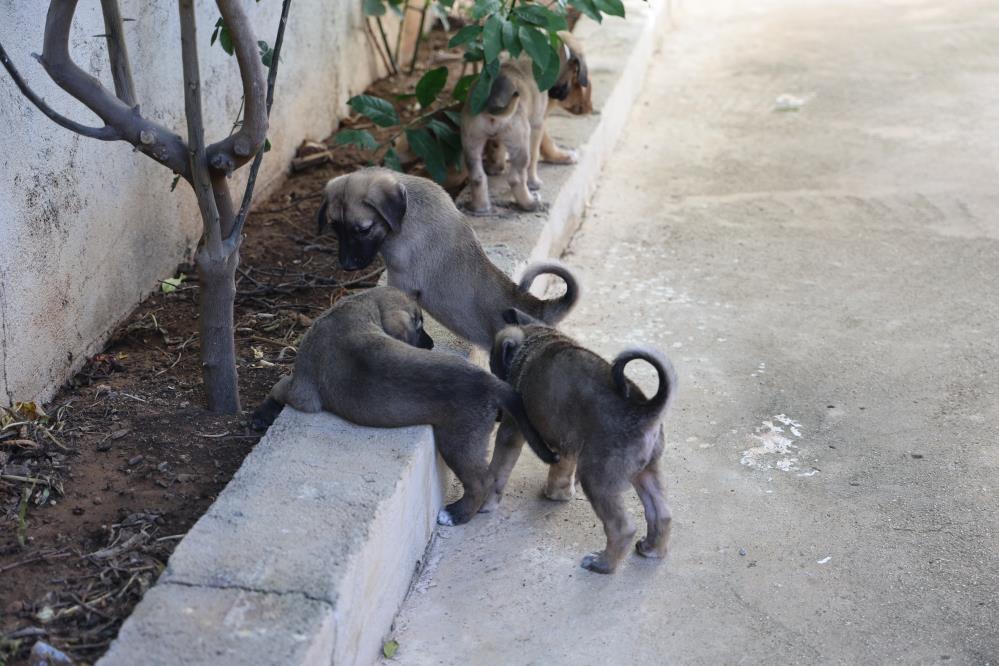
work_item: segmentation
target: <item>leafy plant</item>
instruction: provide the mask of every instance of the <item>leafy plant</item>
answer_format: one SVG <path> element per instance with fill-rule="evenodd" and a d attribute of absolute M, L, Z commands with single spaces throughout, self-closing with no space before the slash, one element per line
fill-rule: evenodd
<path fill-rule="evenodd" d="M 459 6 L 466 24 L 453 35 L 447 45 L 452 48 L 463 47 L 463 61 L 477 69 L 476 73 L 462 74 L 454 84 L 450 101 L 442 102 L 440 98 L 450 74 L 445 66 L 429 70 L 419 79 L 412 94 L 402 95 L 402 99 L 417 98 L 422 114 L 402 125 L 393 103 L 375 96 L 361 95 L 348 100 L 350 107 L 380 127 L 399 127 L 397 131 L 380 144 L 367 130 L 344 130 L 337 135 L 336 142 L 341 145 L 355 145 L 376 153 L 383 149 L 382 164 L 399 169 L 394 141 L 404 134 L 413 152 L 423 160 L 431 176 L 441 184 L 446 179 L 448 166 L 460 164 L 461 152 L 459 107 L 467 102 L 472 113 L 480 113 L 485 107 L 505 54 L 512 58 L 527 56 L 531 61 L 534 78 L 540 90 L 546 91 L 556 83 L 561 65 L 559 50 L 563 44 L 557 33 L 568 28 L 566 17 L 569 5 L 597 22 L 605 15 L 624 17 L 625 9 L 621 0 L 556 0 L 549 2 L 536 2 L 532 0 L 476 0 Z M 391 71 L 398 72 L 398 40 L 395 54 L 389 48 L 380 19 L 391 11 L 403 18 L 410 7 L 409 0 L 362 0 L 364 13 L 376 19 L 391 63 Z M 446 17 L 455 7 L 455 0 L 428 0 L 423 8 L 410 73 L 414 69 L 426 13 L 431 6 L 438 16 Z"/>

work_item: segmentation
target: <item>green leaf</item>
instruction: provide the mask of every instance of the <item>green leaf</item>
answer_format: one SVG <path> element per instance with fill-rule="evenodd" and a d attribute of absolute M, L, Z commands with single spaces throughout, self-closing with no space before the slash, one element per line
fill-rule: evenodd
<path fill-rule="evenodd" d="M 363 12 L 366 16 L 383 16 L 386 12 L 385 6 L 381 0 L 363 0 L 362 8 Z"/>
<path fill-rule="evenodd" d="M 558 62 L 558 55 L 552 49 L 547 34 L 535 28 L 527 26 L 521 26 L 519 30 L 519 35 L 521 43 L 528 54 L 537 66 L 544 70 L 548 68 L 551 58 L 554 57 Z"/>
<path fill-rule="evenodd" d="M 173 177 L 171 184 L 170 189 L 171 192 L 175 191 L 181 176 L 178 174 Z"/>
<path fill-rule="evenodd" d="M 625 8 L 621 0 L 592 0 L 597 9 L 608 15 L 621 17 L 625 17 Z"/>
<path fill-rule="evenodd" d="M 468 96 L 469 89 L 476 79 L 476 74 L 468 74 L 460 78 L 456 84 L 452 92 L 453 98 L 461 102 L 465 102 Z"/>
<path fill-rule="evenodd" d="M 348 105 L 357 112 L 373 121 L 377 125 L 383 127 L 387 127 L 399 124 L 399 118 L 395 109 L 391 103 L 378 97 L 367 95 L 358 95 L 348 100 Z"/>
<path fill-rule="evenodd" d="M 258 47 L 260 51 L 261 61 L 265 67 L 270 68 L 273 58 L 273 50 L 266 41 L 260 40 L 258 43 Z"/>
<path fill-rule="evenodd" d="M 223 24 L 220 29 L 219 36 L 219 43 L 223 50 L 230 56 L 234 54 L 234 44 L 232 36 L 227 27 Z"/>
<path fill-rule="evenodd" d="M 478 21 L 491 14 L 498 12 L 502 7 L 500 0 L 475 0 L 474 4 L 471 10 L 470 15 L 473 20 Z"/>
<path fill-rule="evenodd" d="M 448 47 L 452 48 L 472 42 L 477 38 L 482 31 L 482 27 L 478 25 L 466 25 L 459 30 L 448 42 Z"/>
<path fill-rule="evenodd" d="M 568 0 L 569 4 L 573 7 L 577 9 L 583 14 L 592 19 L 598 22 L 602 22 L 602 16 L 600 12 L 596 7 L 593 0 Z"/>
<path fill-rule="evenodd" d="M 404 14 L 403 13 L 403 4 L 404 0 L 388 0 L 389 4 L 389 8 L 399 17 L 402 18 Z"/>
<path fill-rule="evenodd" d="M 428 108 L 437 98 L 437 97 L 446 84 L 448 76 L 448 69 L 445 65 L 428 71 L 419 80 L 415 87 L 416 96 L 422 108 Z"/>
<path fill-rule="evenodd" d="M 484 56 L 486 61 L 492 61 L 497 59 L 503 47 L 502 40 L 503 20 L 499 16 L 494 14 L 488 18 L 483 28 L 483 44 Z"/>
<path fill-rule="evenodd" d="M 266 153 L 270 151 L 272 147 L 271 143 L 269 139 L 265 137 L 265 140 L 263 148 L 263 152 Z"/>
<path fill-rule="evenodd" d="M 493 61 L 485 65 L 470 93 L 470 103 L 472 114 L 478 114 L 484 109 L 493 85 L 494 81 L 499 69 L 499 61 Z"/>
<path fill-rule="evenodd" d="M 446 110 L 443 114 L 457 127 L 461 127 L 461 115 L 458 111 Z M 474 76 L 471 77 L 474 78 Z"/>
<path fill-rule="evenodd" d="M 517 34 L 517 25 L 512 21 L 504 20 L 502 30 L 502 37 L 503 47 L 509 52 L 511 56 L 515 58 L 519 56 L 522 49 L 519 38 Z"/>
<path fill-rule="evenodd" d="M 394 640 L 390 640 L 383 645 L 383 654 L 385 657 L 390 659 L 394 657 L 399 647 L 399 643 Z"/>
<path fill-rule="evenodd" d="M 426 128 L 419 129 L 406 129 L 405 134 L 413 152 L 421 158 L 432 178 L 439 183 L 444 183 L 448 175 L 444 155 L 440 145 Z"/>
<path fill-rule="evenodd" d="M 480 46 L 472 44 L 474 45 L 466 45 L 466 51 L 463 56 L 464 61 L 469 62 L 476 62 L 484 60 L 484 51 Z"/>
<path fill-rule="evenodd" d="M 403 171 L 402 165 L 395 148 L 389 148 L 386 152 L 383 158 L 383 165 L 389 168 L 399 172 Z"/>
<path fill-rule="evenodd" d="M 180 273 L 176 278 L 169 278 L 161 281 L 161 291 L 166 294 L 175 292 L 180 285 L 185 281 L 187 277 L 185 273 Z"/>
<path fill-rule="evenodd" d="M 523 4 L 516 7 L 514 11 L 517 17 L 523 21 L 549 30 L 553 32 L 568 29 L 568 25 L 564 17 L 551 11 L 547 8 L 543 6 L 534 4 Z"/>
<path fill-rule="evenodd" d="M 444 157 L 447 166 L 456 166 L 460 165 L 462 156 L 462 147 L 460 134 L 455 128 L 437 119 L 431 119 L 427 124 L 428 129 L 436 136 L 441 147 Z"/>
<path fill-rule="evenodd" d="M 220 29 L 224 24 L 222 19 L 220 17 L 216 23 L 210 39 L 210 45 L 214 45 L 218 37 Z"/>
<path fill-rule="evenodd" d="M 336 134 L 334 141 L 335 145 L 355 145 L 365 150 L 374 150 L 380 146 L 378 142 L 370 132 L 363 130 L 345 129 Z"/>

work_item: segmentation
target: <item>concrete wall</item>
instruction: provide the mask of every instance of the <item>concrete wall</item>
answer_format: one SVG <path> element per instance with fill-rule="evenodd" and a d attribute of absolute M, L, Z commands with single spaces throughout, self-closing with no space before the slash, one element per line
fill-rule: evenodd
<path fill-rule="evenodd" d="M 99 347 L 118 323 L 181 262 L 189 258 L 200 235 L 200 220 L 191 190 L 184 182 L 170 193 L 172 173 L 122 142 L 108 143 L 80 137 L 55 125 L 22 97 L 4 71 L 0 70 L 0 405 L 17 400 L 46 399 Z M 273 148 L 264 161 L 257 188 L 258 196 L 279 180 L 302 138 L 324 138 L 334 129 L 347 101 L 378 75 L 379 63 L 364 33 L 360 0 L 295 0 L 290 16 L 269 135 Z M 175 0 L 121 0 L 125 26 L 137 91 L 143 113 L 185 135 L 177 7 Z M 100 124 L 91 113 L 59 90 L 29 54 L 40 52 L 47 1 L 0 0 L 0 40 L 24 77 L 51 106 L 75 120 Z M 205 113 L 209 142 L 227 135 L 242 100 L 236 61 L 208 41 L 219 12 L 212 1 L 198 0 L 198 12 Z M 105 45 L 99 2 L 81 1 L 70 43 L 76 62 L 112 88 Z M 244 1 L 260 38 L 273 45 L 281 4 L 278 0 Z M 244 173 L 236 178 L 239 200 Z"/>

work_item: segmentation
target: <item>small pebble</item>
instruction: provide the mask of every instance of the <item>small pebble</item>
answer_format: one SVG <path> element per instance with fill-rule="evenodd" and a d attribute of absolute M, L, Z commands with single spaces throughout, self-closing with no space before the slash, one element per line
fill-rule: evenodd
<path fill-rule="evenodd" d="M 137 455 L 127 461 L 129 466 L 134 466 L 140 464 L 144 459 L 144 455 Z"/>
<path fill-rule="evenodd" d="M 740 548 L 739 551 L 739 555 L 742 556 L 746 556 L 747 554 L 747 550 L 744 548 Z"/>
<path fill-rule="evenodd" d="M 94 497 L 91 502 L 95 505 L 101 505 L 102 503 L 102 498 L 100 497 Z"/>

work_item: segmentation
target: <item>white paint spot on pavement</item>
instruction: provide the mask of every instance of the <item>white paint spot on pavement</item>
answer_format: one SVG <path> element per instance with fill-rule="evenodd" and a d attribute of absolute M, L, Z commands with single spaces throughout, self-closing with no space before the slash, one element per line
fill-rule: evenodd
<path fill-rule="evenodd" d="M 831 559 L 831 556 L 828 556 L 822 559 L 818 560 L 817 559 L 817 564 L 821 564 L 820 565 L 828 563 Z"/>
<path fill-rule="evenodd" d="M 778 414 L 771 420 L 764 420 L 749 437 L 759 443 L 742 452 L 740 464 L 761 470 L 772 469 L 787 472 L 796 470 L 798 459 L 794 454 L 799 447 L 795 444 L 796 439 L 801 438 L 800 423 L 783 414 Z M 792 431 L 788 434 L 783 426 L 787 426 Z"/>

